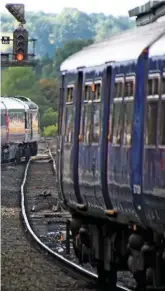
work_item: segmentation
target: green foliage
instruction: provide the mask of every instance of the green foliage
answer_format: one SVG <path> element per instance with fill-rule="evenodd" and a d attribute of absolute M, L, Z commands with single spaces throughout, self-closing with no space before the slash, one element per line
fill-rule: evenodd
<path fill-rule="evenodd" d="M 44 127 L 43 134 L 43 136 L 50 137 L 55 137 L 57 134 L 58 128 L 57 124 L 55 125 L 50 125 L 46 127 Z"/>
<path fill-rule="evenodd" d="M 52 125 L 56 124 L 58 120 L 58 116 L 57 111 L 54 111 L 53 108 L 48 108 L 41 117 L 41 127 Z"/>
<path fill-rule="evenodd" d="M 2 79 L 1 92 L 2 96 L 5 96 L 22 95 L 31 98 L 32 98 L 34 91 L 36 96 L 39 93 L 37 89 L 36 82 L 36 77 L 35 72 L 32 68 L 28 67 L 12 67 L 7 69 L 2 72 Z M 34 100 L 36 99 L 34 95 Z"/>

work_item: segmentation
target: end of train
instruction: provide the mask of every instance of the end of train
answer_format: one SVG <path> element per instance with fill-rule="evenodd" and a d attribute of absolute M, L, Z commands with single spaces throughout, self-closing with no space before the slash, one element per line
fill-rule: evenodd
<path fill-rule="evenodd" d="M 1 121 L 1 163 L 5 162 L 17 160 L 18 164 L 23 156 L 27 160 L 32 156 L 37 155 L 38 145 L 38 140 L 40 139 L 39 118 L 39 110 L 37 105 L 28 98 L 23 96 L 16 96 L 12 97 L 0 97 Z"/>

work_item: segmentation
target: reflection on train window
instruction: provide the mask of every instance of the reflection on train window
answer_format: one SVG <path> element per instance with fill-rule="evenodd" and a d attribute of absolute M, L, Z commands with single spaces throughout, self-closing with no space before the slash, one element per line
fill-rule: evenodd
<path fill-rule="evenodd" d="M 98 100 L 101 99 L 101 84 L 99 83 L 97 84 L 95 84 L 95 89 L 94 96 L 94 100 Z"/>
<path fill-rule="evenodd" d="M 65 102 L 73 102 L 73 87 L 68 87 L 67 90 L 67 101 Z"/>
<path fill-rule="evenodd" d="M 123 96 L 123 84 L 125 84 L 121 81 L 117 81 L 119 82 L 115 82 L 115 89 L 114 98 L 121 97 Z"/>
<path fill-rule="evenodd" d="M 147 145 L 156 145 L 156 140 L 157 124 L 157 120 L 158 106 L 158 102 L 156 101 L 151 101 L 147 103 L 146 120 L 146 126 L 145 143 Z"/>
<path fill-rule="evenodd" d="M 5 126 L 6 122 L 5 113 L 3 114 L 1 111 L 1 126 Z"/>
<path fill-rule="evenodd" d="M 134 96 L 135 86 L 135 84 L 133 80 L 129 80 L 127 81 L 126 79 L 125 83 L 124 92 L 124 96 L 127 97 Z"/>
<path fill-rule="evenodd" d="M 122 102 L 115 102 L 113 105 L 113 109 L 112 126 L 111 139 L 113 144 L 121 144 L 121 138 L 123 122 L 123 106 Z"/>
<path fill-rule="evenodd" d="M 123 144 L 126 145 L 131 145 L 132 126 L 133 116 L 133 101 L 129 101 L 124 104 L 125 111 L 124 109 L 124 131 Z"/>
<path fill-rule="evenodd" d="M 85 88 L 85 100 L 91 100 L 92 98 L 91 89 L 91 85 L 86 85 Z"/>
<path fill-rule="evenodd" d="M 159 95 L 159 79 L 157 78 L 153 78 L 148 80 L 147 93 L 148 96 L 153 95 Z"/>
<path fill-rule="evenodd" d="M 162 100 L 161 105 L 160 121 L 159 129 L 160 131 L 160 145 L 165 145 L 165 100 Z"/>
<path fill-rule="evenodd" d="M 92 113 L 91 115 L 92 111 L 92 103 L 88 104 L 84 104 L 84 128 L 83 132 L 84 138 L 84 143 L 88 144 L 90 143 L 91 135 L 92 124 L 91 119 Z"/>
<path fill-rule="evenodd" d="M 101 109 L 100 111 L 101 104 L 99 103 L 95 103 L 94 101 L 93 106 L 93 133 L 92 142 L 94 143 L 98 143 L 100 138 L 100 134 L 101 124 L 100 125 L 101 117 Z"/>
<path fill-rule="evenodd" d="M 162 94 L 165 94 L 165 78 L 163 78 L 162 81 Z"/>
<path fill-rule="evenodd" d="M 74 123 L 73 117 L 74 113 L 73 115 L 73 105 L 68 105 L 66 108 L 66 120 L 65 135 L 65 142 L 70 143 L 72 143 L 73 139 L 73 121 Z"/>

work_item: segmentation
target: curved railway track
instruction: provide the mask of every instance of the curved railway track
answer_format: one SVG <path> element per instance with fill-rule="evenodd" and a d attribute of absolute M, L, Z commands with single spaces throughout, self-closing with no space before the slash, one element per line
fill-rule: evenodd
<path fill-rule="evenodd" d="M 42 183 L 44 183 L 44 176 L 46 180 L 50 176 L 50 172 L 54 177 L 55 181 L 56 167 L 55 160 L 47 142 L 45 140 L 46 149 L 42 148 L 41 151 L 45 152 L 40 157 L 39 155 L 35 158 L 31 158 L 28 162 L 25 169 L 23 181 L 21 187 L 21 207 L 22 217 L 26 230 L 30 236 L 33 240 L 37 247 L 48 255 L 52 257 L 59 265 L 74 277 L 84 280 L 89 283 L 97 286 L 97 274 L 93 273 L 93 272 L 86 269 L 63 256 L 64 255 L 59 254 L 57 250 L 49 246 L 48 240 L 44 241 L 37 231 L 37 229 L 35 226 L 35 220 L 36 220 L 42 217 L 57 217 L 58 213 L 53 214 L 50 210 L 49 213 L 42 212 L 42 215 L 38 214 L 34 214 L 36 209 L 34 203 L 36 200 L 39 201 L 38 197 L 44 196 L 44 194 L 40 194 L 42 190 Z M 118 284 L 116 290 L 121 291 L 131 291 L 127 288 Z M 62 225 L 66 220 L 64 217 L 60 218 L 58 216 L 58 222 Z M 69 216 L 65 213 L 66 218 L 70 217 Z M 48 183 L 52 182 L 47 180 L 47 184 Z M 35 183 L 36 187 L 33 187 Z"/>

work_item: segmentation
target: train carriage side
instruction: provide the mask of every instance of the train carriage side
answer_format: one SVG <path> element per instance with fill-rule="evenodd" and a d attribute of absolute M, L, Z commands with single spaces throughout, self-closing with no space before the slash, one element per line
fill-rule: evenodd
<path fill-rule="evenodd" d="M 72 181 L 72 191 L 74 198 L 74 202 L 83 203 L 86 201 L 88 205 L 92 205 L 102 208 L 115 209 L 128 217 L 132 216 L 134 221 L 142 222 L 148 225 L 148 221 L 145 215 L 145 210 L 144 195 L 136 193 L 136 186 L 142 188 L 142 153 L 140 149 L 142 140 L 140 136 L 143 131 L 144 126 L 142 114 L 144 105 L 134 105 L 135 98 L 139 101 L 138 90 L 143 85 L 145 76 L 142 72 L 141 77 L 136 76 L 138 70 L 143 70 L 146 63 L 145 57 L 142 50 L 151 43 L 163 32 L 164 28 L 163 24 L 159 23 L 155 23 L 144 27 L 140 27 L 124 33 L 105 42 L 93 45 L 83 50 L 79 53 L 65 61 L 62 67 L 74 72 L 75 87 L 74 92 L 74 101 L 72 100 L 70 106 L 74 106 L 71 114 L 73 139 L 70 145 L 70 154 L 62 158 L 63 164 L 61 172 L 65 180 Z M 92 138 L 94 138 L 93 131 L 100 129 L 97 125 L 99 110 L 95 110 L 99 105 L 99 100 L 94 100 L 97 90 L 100 91 L 100 84 L 102 89 L 100 93 L 101 101 L 102 113 L 100 131 L 101 129 L 100 140 L 93 144 Z M 132 143 L 133 133 L 137 131 L 132 127 L 137 118 L 140 118 L 137 141 L 132 150 Z M 63 115 L 63 126 L 64 144 L 66 144 L 66 139 L 72 136 L 70 131 L 66 135 L 64 122 L 69 122 L 69 117 L 66 116 L 68 108 Z M 78 77 L 77 76 L 80 69 L 83 75 L 83 86 L 81 95 L 77 95 Z M 76 190 L 73 186 L 74 174 L 73 169 L 79 170 L 78 183 Z M 111 70 L 110 84 L 106 84 L 106 80 L 108 75 L 108 70 Z M 101 185 L 102 195 L 97 197 L 99 186 Z M 75 118 L 79 109 L 80 111 L 80 120 Z M 104 64 L 104 73 L 100 65 L 99 68 L 97 63 Z M 80 110 L 75 102 L 80 102 L 82 106 Z M 67 96 L 66 89 L 67 85 L 65 82 L 65 104 Z M 107 172 L 105 168 L 106 158 L 108 159 Z M 108 104 L 110 104 L 109 110 L 105 110 Z M 78 130 L 75 135 L 74 130 L 77 126 Z M 76 162 L 76 168 L 71 164 Z M 77 143 L 78 145 L 75 154 L 75 147 Z M 92 86 L 96 88 L 92 93 Z M 109 130 L 107 125 L 108 121 L 110 125 Z M 109 92 L 106 88 L 110 85 Z M 100 69 L 101 75 L 97 75 Z M 95 58 L 98 54 L 100 58 Z M 69 71 L 65 75 L 70 75 Z M 69 102 L 65 108 L 69 107 Z M 137 176 L 139 181 L 135 181 Z M 107 95 L 110 100 L 107 101 Z M 144 98 L 144 94 L 140 98 Z M 144 103 L 141 99 L 140 103 Z M 105 143 L 108 144 L 106 148 Z"/>

